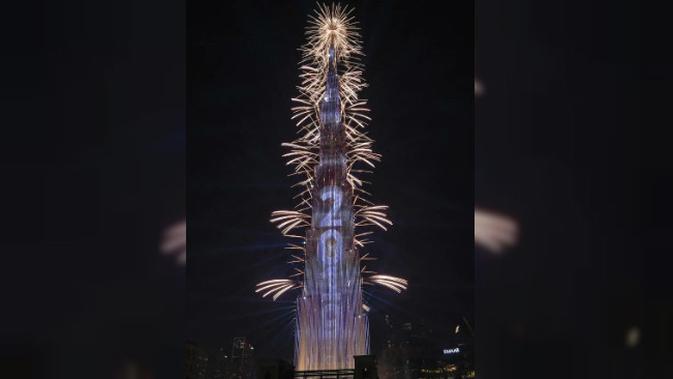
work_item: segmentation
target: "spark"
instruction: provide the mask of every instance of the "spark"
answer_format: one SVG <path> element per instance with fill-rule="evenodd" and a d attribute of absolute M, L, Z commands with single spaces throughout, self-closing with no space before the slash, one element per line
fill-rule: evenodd
<path fill-rule="evenodd" d="M 367 277 L 365 283 L 368 284 L 377 284 L 393 290 L 398 293 L 402 293 L 402 290 L 406 290 L 409 282 L 405 279 L 388 275 L 372 275 Z"/>
<path fill-rule="evenodd" d="M 255 291 L 255 293 L 263 292 L 262 297 L 264 298 L 275 293 L 276 294 L 272 297 L 274 301 L 278 299 L 282 294 L 288 291 L 293 289 L 300 288 L 302 284 L 290 279 L 272 279 L 257 284 L 257 288 Z"/>
<path fill-rule="evenodd" d="M 474 80 L 474 93 L 476 97 L 480 97 L 485 94 L 485 87 L 480 79 L 476 78 Z"/>

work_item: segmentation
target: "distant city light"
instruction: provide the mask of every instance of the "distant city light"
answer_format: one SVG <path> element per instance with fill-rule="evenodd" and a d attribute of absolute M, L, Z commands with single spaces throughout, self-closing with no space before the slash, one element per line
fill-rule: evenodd
<path fill-rule="evenodd" d="M 443 349 L 443 354 L 447 355 L 452 354 L 460 353 L 460 348 L 458 347 L 454 348 L 448 349 Z"/>

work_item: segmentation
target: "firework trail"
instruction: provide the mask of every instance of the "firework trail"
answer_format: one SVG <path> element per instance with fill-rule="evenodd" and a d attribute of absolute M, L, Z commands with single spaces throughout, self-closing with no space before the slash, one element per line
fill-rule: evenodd
<path fill-rule="evenodd" d="M 392 223 L 387 217 L 387 206 L 374 204 L 368 200 L 361 174 L 369 172 L 382 157 L 372 150 L 373 141 L 364 130 L 369 119 L 366 99 L 359 99 L 359 92 L 366 86 L 359 57 L 363 55 L 357 27 L 350 9 L 336 5 L 319 5 L 314 15 L 309 16 L 307 39 L 301 50 L 299 95 L 293 99 L 292 118 L 299 130 L 297 140 L 282 145 L 289 150 L 284 156 L 299 180 L 295 186 L 299 189 L 296 209 L 273 212 L 271 220 L 284 235 L 296 241 L 287 245 L 295 273 L 288 278 L 267 280 L 258 284 L 256 292 L 276 300 L 282 295 L 300 289 L 297 299 L 297 322 L 295 338 L 295 367 L 300 370 L 353 368 L 353 355 L 368 354 L 369 342 L 367 312 L 370 308 L 362 301 L 362 285 L 379 285 L 399 293 L 407 288 L 407 280 L 389 275 L 381 275 L 368 269 L 365 263 L 375 258 L 362 251 L 375 227 L 386 230 Z"/>

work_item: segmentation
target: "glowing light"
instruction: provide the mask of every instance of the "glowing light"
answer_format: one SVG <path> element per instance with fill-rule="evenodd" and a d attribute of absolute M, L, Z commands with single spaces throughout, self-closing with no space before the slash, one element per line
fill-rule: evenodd
<path fill-rule="evenodd" d="M 184 265 L 186 262 L 186 220 L 181 221 L 171 225 L 163 231 L 160 244 L 160 250 L 162 254 L 168 255 L 174 257 L 178 265 Z"/>
<path fill-rule="evenodd" d="M 460 351 L 459 347 L 455 347 L 457 348 L 443 349 L 443 354 L 447 355 L 460 353 Z"/>
<path fill-rule="evenodd" d="M 475 96 L 479 97 L 483 95 L 485 92 L 485 88 L 483 84 L 479 79 L 475 78 L 474 81 L 474 92 Z"/>
<path fill-rule="evenodd" d="M 501 253 L 505 248 L 513 246 L 517 243 L 518 237 L 518 225 L 516 221 L 510 217 L 495 213 L 476 209 L 474 219 L 475 243 L 494 253 Z"/>
<path fill-rule="evenodd" d="M 633 326 L 626 331 L 625 336 L 625 346 L 629 348 L 634 348 L 640 343 L 641 337 L 641 333 L 640 329 L 636 326 Z"/>

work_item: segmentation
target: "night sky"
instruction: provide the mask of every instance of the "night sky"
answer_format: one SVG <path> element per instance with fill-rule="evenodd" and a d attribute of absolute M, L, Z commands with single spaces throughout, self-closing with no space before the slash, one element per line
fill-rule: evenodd
<path fill-rule="evenodd" d="M 232 336 L 248 336 L 260 356 L 292 358 L 294 301 L 287 295 L 275 303 L 254 294 L 254 283 L 291 274 L 283 246 L 287 240 L 267 221 L 272 210 L 293 207 L 293 178 L 288 178 L 280 144 L 294 139 L 296 128 L 290 118 L 291 97 L 295 96 L 300 55 L 297 49 L 304 41 L 304 27 L 315 4 L 311 1 L 235 2 L 192 3 L 188 14 L 187 173 L 188 250 L 187 281 L 187 338 L 208 348 L 230 347 Z M 464 316 L 472 322 L 474 315 L 473 190 L 473 6 L 470 2 L 433 9 L 433 5 L 402 1 L 353 3 L 363 33 L 365 76 L 370 85 L 361 96 L 370 100 L 373 121 L 369 127 L 376 151 L 383 154 L 383 161 L 368 178 L 374 202 L 390 205 L 390 217 L 395 224 L 388 232 L 376 232 L 368 250 L 380 259 L 369 266 L 379 272 L 409 278 L 409 291 L 400 296 L 388 290 L 368 287 L 365 296 L 372 308 L 371 318 L 372 352 L 378 352 L 383 336 L 383 316 L 388 313 L 397 321 L 422 322 L 435 331 L 436 343 L 449 342 L 449 335 Z"/>

